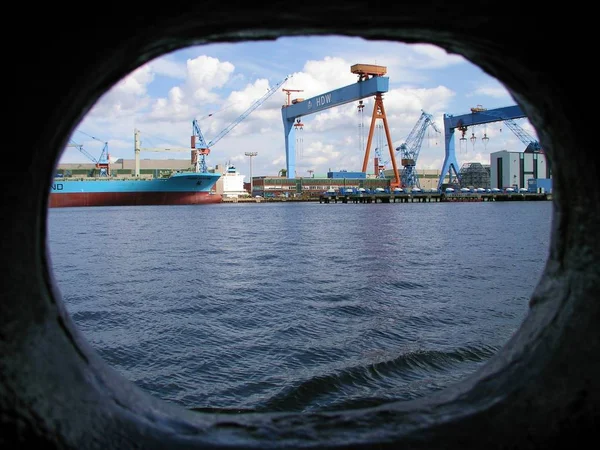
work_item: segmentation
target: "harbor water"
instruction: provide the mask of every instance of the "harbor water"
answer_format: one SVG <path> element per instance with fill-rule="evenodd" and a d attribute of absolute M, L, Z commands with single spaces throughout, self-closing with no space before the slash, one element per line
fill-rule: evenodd
<path fill-rule="evenodd" d="M 48 210 L 48 246 L 53 274 L 67 310 L 80 331 L 108 364 L 142 389 L 159 398 L 191 409 L 222 411 L 284 411 L 305 412 L 365 407 L 418 398 L 446 387 L 472 374 L 506 343 L 527 315 L 529 298 L 542 273 L 548 253 L 553 202 L 416 203 L 398 204 L 237 203 L 194 206 L 162 206 L 63 208 Z"/>

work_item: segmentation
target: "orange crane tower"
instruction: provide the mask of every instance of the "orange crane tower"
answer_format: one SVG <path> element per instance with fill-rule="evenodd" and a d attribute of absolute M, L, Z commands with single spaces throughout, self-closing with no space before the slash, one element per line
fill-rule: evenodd
<path fill-rule="evenodd" d="M 366 173 L 370 154 L 370 149 L 374 133 L 375 125 L 377 119 L 382 119 L 384 127 L 394 174 L 394 178 L 390 183 L 391 188 L 401 187 L 401 183 L 395 157 L 393 151 L 393 146 L 384 106 L 382 93 L 377 92 L 375 96 L 375 102 L 368 136 L 362 170 Z M 385 66 L 362 64 L 351 65 L 351 72 L 359 76 L 359 82 L 375 77 L 380 77 L 386 74 L 387 70 Z"/>

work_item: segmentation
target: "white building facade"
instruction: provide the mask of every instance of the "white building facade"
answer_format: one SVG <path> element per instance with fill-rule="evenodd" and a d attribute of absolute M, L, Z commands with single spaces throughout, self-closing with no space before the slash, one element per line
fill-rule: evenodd
<path fill-rule="evenodd" d="M 551 169 L 543 152 L 510 152 L 506 150 L 490 153 L 490 182 L 491 188 L 495 188 L 504 189 L 509 187 L 517 189 L 523 188 L 527 188 L 529 179 L 552 179 Z"/>

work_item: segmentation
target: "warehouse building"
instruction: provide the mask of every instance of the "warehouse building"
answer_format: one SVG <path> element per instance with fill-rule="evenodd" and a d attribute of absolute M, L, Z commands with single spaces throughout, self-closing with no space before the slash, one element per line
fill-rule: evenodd
<path fill-rule="evenodd" d="M 552 179 L 552 173 L 551 168 L 543 152 L 511 152 L 506 150 L 490 153 L 490 183 L 492 188 L 497 188 L 501 189 L 512 188 L 516 190 L 524 188 L 528 188 L 530 179 L 536 180 L 541 179 Z"/>

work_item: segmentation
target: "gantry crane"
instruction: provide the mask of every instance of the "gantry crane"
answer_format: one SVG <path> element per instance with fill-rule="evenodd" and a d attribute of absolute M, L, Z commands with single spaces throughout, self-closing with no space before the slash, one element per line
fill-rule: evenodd
<path fill-rule="evenodd" d="M 350 67 L 351 73 L 358 75 L 358 81 L 350 85 L 306 99 L 298 99 L 290 105 L 282 105 L 282 118 L 284 125 L 284 130 L 286 153 L 286 171 L 288 177 L 295 177 L 295 143 L 294 138 L 296 130 L 295 123 L 297 119 L 303 116 L 316 113 L 357 100 L 373 96 L 375 97 L 371 123 L 364 156 L 362 171 L 366 173 L 375 126 L 377 119 L 382 119 L 389 148 L 390 156 L 394 169 L 394 179 L 390 181 L 391 188 L 400 186 L 400 180 L 393 155 L 392 142 L 383 102 L 383 93 L 387 92 L 389 87 L 389 78 L 384 76 L 387 72 L 387 68 L 383 66 L 364 64 L 356 64 Z"/>
<path fill-rule="evenodd" d="M 401 183 L 402 187 L 416 188 L 420 188 L 420 184 L 416 168 L 416 163 L 420 152 L 425 132 L 430 125 L 436 132 L 441 133 L 435 124 L 431 115 L 422 110 L 421 115 L 409 135 L 406 141 L 396 148 L 396 152 L 401 154 L 401 164 L 404 168 L 401 175 Z"/>
<path fill-rule="evenodd" d="M 463 135 L 469 126 L 479 125 L 489 123 L 527 117 L 520 106 L 516 105 L 488 110 L 479 105 L 472 109 L 470 113 L 457 116 L 448 114 L 444 114 L 444 129 L 445 151 L 445 157 L 438 183 L 438 189 L 442 188 L 446 177 L 448 177 L 448 185 L 460 185 L 459 165 L 456 157 L 454 137 L 455 130 L 459 130 Z"/>
<path fill-rule="evenodd" d="M 104 145 L 100 157 L 97 159 L 84 149 L 82 145 L 71 140 L 67 147 L 74 147 L 79 149 L 79 151 L 95 163 L 95 167 L 98 171 L 99 176 L 107 177 L 110 176 L 110 156 L 108 153 L 108 142 L 104 142 Z M 99 139 L 92 137 L 94 139 L 99 140 Z"/>
<path fill-rule="evenodd" d="M 210 148 L 228 133 L 251 113 L 261 105 L 289 79 L 288 75 L 283 80 L 267 91 L 262 97 L 257 100 L 243 113 L 229 125 L 214 137 L 211 141 L 207 143 L 202 133 L 199 124 L 195 118 L 192 122 L 192 126 L 191 147 L 194 151 L 192 159 L 196 172 L 207 172 L 206 157 L 210 152 Z"/>

